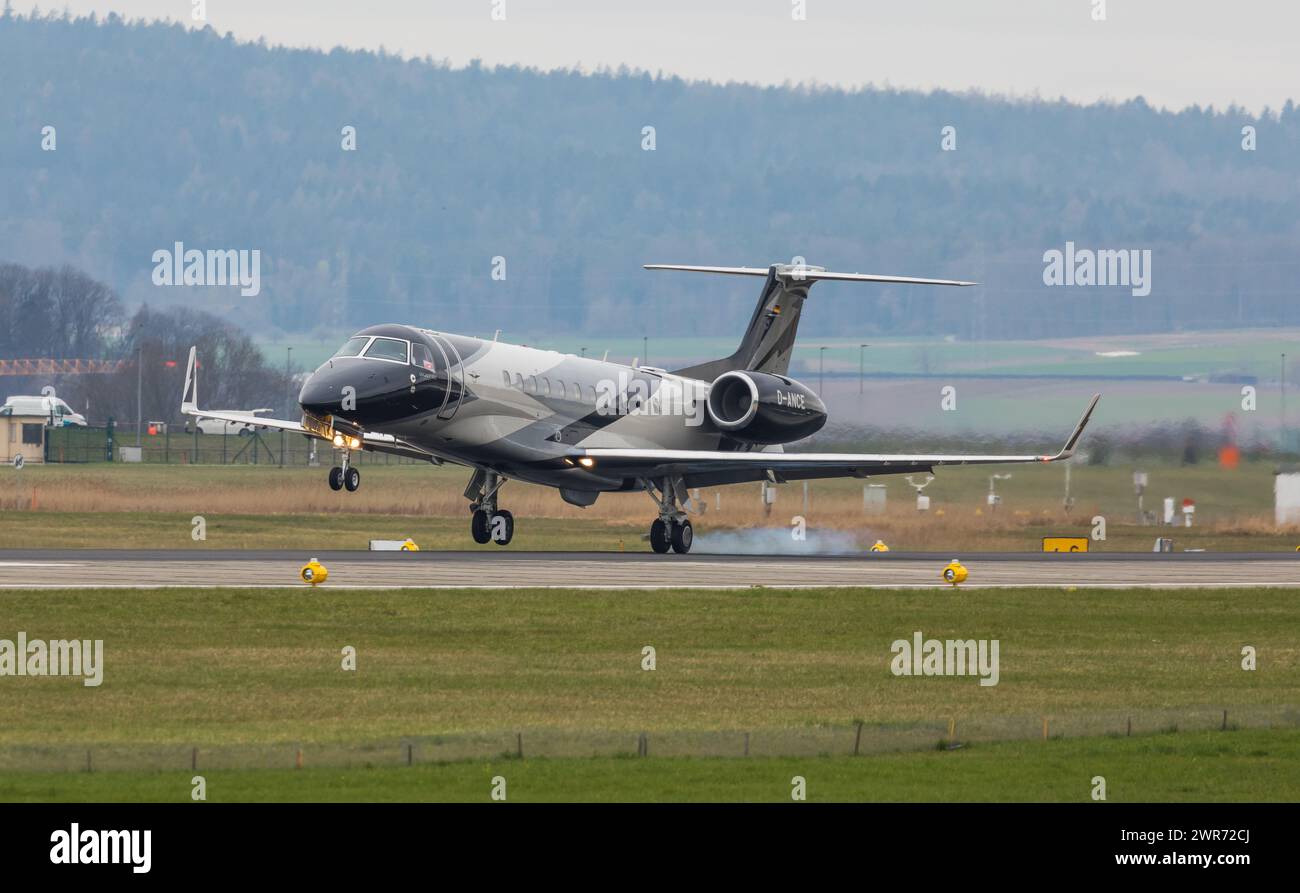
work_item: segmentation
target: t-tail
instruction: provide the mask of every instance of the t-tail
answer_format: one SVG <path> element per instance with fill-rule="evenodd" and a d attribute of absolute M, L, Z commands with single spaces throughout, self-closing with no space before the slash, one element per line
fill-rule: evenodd
<path fill-rule="evenodd" d="M 649 264 L 644 269 L 696 272 L 767 277 L 757 305 L 738 349 L 732 355 L 675 371 L 679 375 L 709 381 L 727 371 L 748 370 L 787 375 L 803 304 L 813 283 L 820 280 L 954 286 L 972 286 L 975 282 L 868 274 L 830 272 L 821 267 L 798 264 L 774 264 L 765 269 L 760 268 Z"/>

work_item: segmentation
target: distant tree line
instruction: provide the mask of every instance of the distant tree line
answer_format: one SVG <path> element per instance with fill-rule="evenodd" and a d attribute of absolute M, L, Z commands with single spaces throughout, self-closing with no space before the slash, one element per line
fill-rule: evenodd
<path fill-rule="evenodd" d="M 105 356 L 122 320 L 123 310 L 121 300 L 111 288 L 70 267 L 31 269 L 15 264 L 0 264 L 0 358 L 62 358 L 99 359 Z"/>
<path fill-rule="evenodd" d="M 971 93 L 708 84 L 639 71 L 549 72 L 401 58 L 381 51 L 311 51 L 240 42 L 213 30 L 108 18 L 5 14 L 0 20 L 0 258 L 35 265 L 73 264 L 116 288 L 129 306 L 193 305 L 256 330 L 336 332 L 380 321 L 407 321 L 484 336 L 501 326 L 516 338 L 577 331 L 653 337 L 736 334 L 754 305 L 756 282 L 641 271 L 643 261 L 758 265 L 799 256 L 831 268 L 976 279 L 983 288 L 964 290 L 824 283 L 815 288 L 802 334 L 949 334 L 972 340 L 1300 324 L 1296 293 L 1300 221 L 1300 113 L 1293 104 L 1255 115 L 1238 108 L 1161 111 L 1141 100 L 1086 106 L 1045 99 L 1013 100 Z M 1079 247 L 1152 250 L 1151 295 L 1136 298 L 1125 288 L 1049 288 L 1042 282 L 1044 251 Z M 260 249 L 262 293 L 243 299 L 236 288 L 156 286 L 151 256 L 179 241 L 198 249 Z M 955 127 L 955 151 L 942 150 L 941 132 Z M 1244 150 L 1243 127 L 1254 128 L 1254 151 Z M 646 127 L 654 127 L 654 150 L 644 149 Z M 503 257 L 505 278 L 490 275 Z"/>
<path fill-rule="evenodd" d="M 125 318 L 120 298 L 111 288 L 70 267 L 30 269 L 10 264 L 0 265 L 0 358 L 113 359 L 126 361 L 116 373 L 28 377 L 0 376 L 1 398 L 16 394 L 39 394 L 46 385 L 96 424 L 113 417 L 122 425 L 135 422 L 138 384 L 144 420 L 178 421 L 188 349 L 196 344 L 201 365 L 200 400 L 207 408 L 248 409 L 266 407 L 282 413 L 296 405 L 287 370 L 269 367 L 253 338 L 240 327 L 212 314 L 184 307 L 152 308 L 146 304 Z"/>

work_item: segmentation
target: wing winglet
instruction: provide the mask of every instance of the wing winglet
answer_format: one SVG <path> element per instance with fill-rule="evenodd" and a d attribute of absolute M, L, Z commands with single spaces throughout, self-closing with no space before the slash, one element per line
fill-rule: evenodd
<path fill-rule="evenodd" d="M 1092 414 L 1100 399 L 1101 394 L 1094 394 L 1089 404 L 1061 450 L 1055 456 L 1044 457 L 1044 461 L 1056 461 L 1069 458 L 1073 456 L 1078 442 Z"/>

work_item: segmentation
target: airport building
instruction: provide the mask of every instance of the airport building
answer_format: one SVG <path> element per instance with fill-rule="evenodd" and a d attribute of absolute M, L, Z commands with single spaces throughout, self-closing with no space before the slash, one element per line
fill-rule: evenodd
<path fill-rule="evenodd" d="M 0 460 L 7 464 L 13 464 L 17 456 L 21 455 L 24 463 L 44 463 L 45 437 L 47 418 L 41 415 L 20 415 L 0 414 Z"/>

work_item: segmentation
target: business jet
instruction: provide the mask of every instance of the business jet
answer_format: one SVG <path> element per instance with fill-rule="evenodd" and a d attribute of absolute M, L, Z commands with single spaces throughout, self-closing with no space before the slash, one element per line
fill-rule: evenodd
<path fill-rule="evenodd" d="M 1062 448 L 1051 455 L 866 454 L 786 451 L 785 446 L 819 431 L 828 417 L 819 395 L 787 374 L 801 310 L 814 282 L 845 281 L 968 287 L 972 282 L 836 272 L 801 264 L 773 264 L 769 268 L 649 265 L 645 269 L 766 277 L 759 299 L 738 349 L 729 356 L 673 371 L 633 362 L 629 365 L 398 324 L 375 325 L 357 332 L 305 380 L 299 395 L 301 421 L 280 420 L 244 412 L 203 410 L 198 406 L 195 347 L 189 351 L 182 414 L 299 433 L 334 445 L 342 459 L 327 475 L 331 489 L 357 491 L 361 472 L 349 459 L 360 450 L 465 466 L 472 472 L 466 490 L 474 542 L 507 545 L 514 535 L 514 516 L 498 504 L 503 485 L 512 478 L 556 488 L 564 501 L 583 508 L 593 504 L 602 492 L 645 491 L 658 509 L 648 537 L 655 553 L 688 553 L 694 540 L 690 516 L 703 510 L 689 495 L 693 488 L 765 480 L 776 484 L 793 480 L 930 472 L 937 466 L 1060 461 L 1071 457 L 1100 395 L 1095 395 Z"/>

